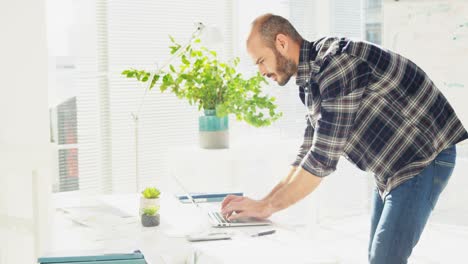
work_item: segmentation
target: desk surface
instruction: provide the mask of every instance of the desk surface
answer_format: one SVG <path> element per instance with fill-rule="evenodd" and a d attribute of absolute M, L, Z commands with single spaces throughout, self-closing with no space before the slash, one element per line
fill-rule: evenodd
<path fill-rule="evenodd" d="M 189 243 L 185 238 L 186 234 L 210 230 L 208 219 L 204 212 L 189 204 L 181 204 L 171 195 L 162 196 L 161 205 L 161 226 L 150 228 L 142 227 L 137 216 L 139 198 L 137 194 L 130 195 L 112 195 L 96 197 L 85 202 L 81 200 L 77 202 L 62 206 L 62 216 L 73 223 L 67 227 L 62 225 L 63 231 L 58 236 L 51 255 L 74 254 L 78 252 L 95 253 L 105 253 L 128 252 L 139 248 L 144 254 L 149 263 L 283 263 L 287 262 L 302 263 L 338 263 L 337 258 L 333 253 L 320 250 L 316 242 L 301 235 L 305 231 L 304 227 L 294 226 L 293 222 L 286 224 L 281 223 L 281 219 L 272 219 L 277 232 L 273 235 L 252 238 L 248 235 L 264 229 L 266 227 L 242 227 L 223 229 L 233 235 L 233 240 Z M 208 211 L 219 206 L 214 204 L 203 204 Z M 311 249 L 318 249 L 312 253 Z"/>

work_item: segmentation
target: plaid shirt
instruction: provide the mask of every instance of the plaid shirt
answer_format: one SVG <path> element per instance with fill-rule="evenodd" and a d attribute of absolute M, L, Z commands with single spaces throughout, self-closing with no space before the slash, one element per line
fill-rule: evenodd
<path fill-rule="evenodd" d="M 377 187 L 383 197 L 400 184 L 420 173 L 435 157 L 442 150 L 467 138 L 468 134 L 448 102 L 422 69 L 409 60 L 393 52 L 367 42 L 355 41 L 343 38 L 323 38 L 313 42 L 304 41 L 301 48 L 296 82 L 299 86 L 300 98 L 304 104 L 307 95 L 310 119 L 306 118 L 306 126 L 304 140 L 296 160 L 292 165 L 298 166 L 319 177 L 327 176 L 335 170 L 340 156 L 342 155 L 362 170 L 374 172 Z"/>

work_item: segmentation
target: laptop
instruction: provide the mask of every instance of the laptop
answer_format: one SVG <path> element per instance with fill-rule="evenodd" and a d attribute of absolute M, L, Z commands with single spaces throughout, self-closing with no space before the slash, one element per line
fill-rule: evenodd
<path fill-rule="evenodd" d="M 229 220 L 224 217 L 220 212 L 216 211 L 208 211 L 204 208 L 199 205 L 182 184 L 178 178 L 175 175 L 174 178 L 179 186 L 183 191 L 193 205 L 197 207 L 197 208 L 206 212 L 208 216 L 210 222 L 213 227 L 229 227 L 252 226 L 258 226 L 271 225 L 272 223 L 269 219 L 262 219 L 250 217 L 242 218 L 234 220 Z"/>

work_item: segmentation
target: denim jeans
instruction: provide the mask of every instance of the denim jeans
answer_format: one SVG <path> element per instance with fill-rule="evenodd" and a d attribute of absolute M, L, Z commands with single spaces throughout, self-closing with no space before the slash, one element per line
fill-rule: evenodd
<path fill-rule="evenodd" d="M 393 190 L 382 200 L 376 188 L 374 192 L 372 201 L 371 228 L 369 246 L 368 251 L 369 263 L 374 264 L 401 264 L 406 263 L 419 239 L 431 212 L 434 208 L 441 193 L 447 184 L 455 166 L 456 152 L 455 146 L 451 146 L 443 151 L 418 175 L 400 185 Z"/>

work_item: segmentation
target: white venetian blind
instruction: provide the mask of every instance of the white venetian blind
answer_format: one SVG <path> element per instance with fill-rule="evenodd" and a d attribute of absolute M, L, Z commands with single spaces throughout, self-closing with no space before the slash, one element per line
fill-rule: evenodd
<path fill-rule="evenodd" d="M 84 191 L 92 193 L 99 193 L 110 189 L 102 181 L 110 177 L 107 154 L 105 145 L 109 137 L 105 132 L 108 125 L 106 94 L 107 88 L 107 71 L 103 65 L 107 65 L 106 58 L 106 16 L 105 0 L 47 0 L 48 12 L 48 43 L 51 66 L 49 70 L 49 94 L 51 139 L 55 146 L 55 175 L 53 181 L 53 192 L 78 191 Z"/>
<path fill-rule="evenodd" d="M 331 20 L 330 27 L 332 35 L 340 36 L 344 36 L 352 38 L 361 38 L 363 30 L 363 15 L 362 0 L 330 0 L 331 6 L 331 14 L 330 18 Z"/>
<path fill-rule="evenodd" d="M 55 192 L 78 191 L 89 193 L 134 192 L 136 188 L 135 124 L 130 114 L 139 108 L 145 87 L 120 75 L 123 70 L 130 67 L 151 70 L 169 58 L 169 34 L 183 45 L 195 29 L 195 22 L 218 26 L 223 33 L 223 43 L 213 47 L 221 57 L 232 58 L 232 2 L 228 0 L 218 1 L 155 1 L 149 0 L 127 1 L 92 0 L 48 0 L 49 14 L 49 46 L 51 57 L 50 79 L 53 84 L 49 90 L 51 105 L 51 130 L 56 148 L 56 174 L 53 185 Z M 156 89 L 147 94 L 139 114 L 139 164 L 140 186 L 154 185 L 165 176 L 165 156 L 169 147 L 198 144 L 198 129 L 197 118 L 199 114 L 196 108 L 170 94 L 162 94 Z"/>
<path fill-rule="evenodd" d="M 72 34 L 75 45 L 78 76 L 76 80 L 76 85 L 78 92 L 77 100 L 78 132 L 78 160 L 79 168 L 78 172 L 79 184 L 79 190 L 91 193 L 111 192 L 110 184 L 112 175 L 110 169 L 111 160 L 109 154 L 110 147 L 109 120 L 108 84 L 107 63 L 107 0 L 86 0 L 84 1 L 74 1 L 77 15 L 75 29 Z"/>
<path fill-rule="evenodd" d="M 231 2 L 215 0 L 197 1 L 163 1 L 141 0 L 133 1 L 115 0 L 108 3 L 107 21 L 108 25 L 107 39 L 109 84 L 108 89 L 108 102 L 110 117 L 109 124 L 111 169 L 112 175 L 110 185 L 112 192 L 127 192 L 136 190 L 135 126 L 131 113 L 138 110 L 145 87 L 120 75 L 123 69 L 132 67 L 150 70 L 158 64 L 160 65 L 170 57 L 169 48 L 170 42 L 167 35 L 171 35 L 183 45 L 195 29 L 195 22 L 202 22 L 207 25 L 214 24 L 220 28 L 224 37 L 223 43 L 217 49 L 221 56 L 230 57 L 232 46 L 232 23 Z M 168 148 L 177 146 L 198 144 L 198 112 L 196 108 L 168 93 L 162 94 L 156 89 L 147 94 L 139 115 L 139 152 L 138 166 L 140 187 L 157 184 L 166 174 L 164 161 Z"/>

